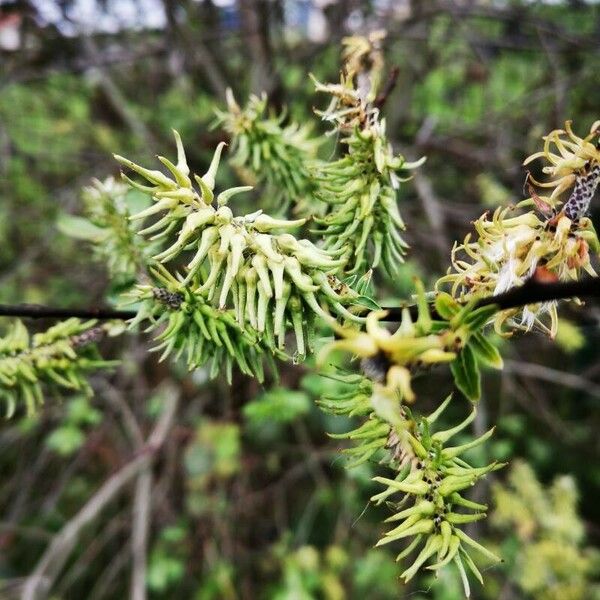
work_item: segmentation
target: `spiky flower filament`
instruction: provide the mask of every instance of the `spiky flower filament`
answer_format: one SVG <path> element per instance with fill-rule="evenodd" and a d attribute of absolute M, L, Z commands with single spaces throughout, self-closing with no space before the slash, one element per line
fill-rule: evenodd
<path fill-rule="evenodd" d="M 402 310 L 400 324 L 394 334 L 379 325 L 379 320 L 386 315 L 386 311 L 373 311 L 367 316 L 365 331 L 335 326 L 338 339 L 323 347 L 317 358 L 317 364 L 322 364 L 332 350 L 339 349 L 361 359 L 362 370 L 372 381 L 371 405 L 376 414 L 393 425 L 402 421 L 401 403 L 411 403 L 416 399 L 412 387 L 412 377 L 424 369 L 440 363 L 449 363 L 456 385 L 465 396 L 474 402 L 479 400 L 481 391 L 479 365 L 483 364 L 499 370 L 504 364 L 496 347 L 485 337 L 484 328 L 498 309 L 493 305 L 477 307 L 478 297 L 474 298 L 462 306 L 448 294 L 438 293 L 435 299 L 436 319 L 432 318 L 430 305 L 421 281 L 415 280 L 417 318 L 414 322 L 408 307 Z"/>
<path fill-rule="evenodd" d="M 257 182 L 266 185 L 262 209 L 281 214 L 292 204 L 298 214 L 313 214 L 319 208 L 308 202 L 314 191 L 314 181 L 310 174 L 309 164 L 316 159 L 321 140 L 311 137 L 311 128 L 307 125 L 301 126 L 294 122 L 284 125 L 288 115 L 285 112 L 278 116 L 269 114 L 266 93 L 259 97 L 251 95 L 247 104 L 242 110 L 235 99 L 232 92 L 229 88 L 226 95 L 227 111 L 216 111 L 217 117 L 216 125 L 221 123 L 232 139 L 232 157 L 231 162 L 243 179 L 252 184 Z"/>
<path fill-rule="evenodd" d="M 450 403 L 449 396 L 432 415 L 415 419 L 409 418 L 403 424 L 402 435 L 412 451 L 413 458 L 404 460 L 394 479 L 375 477 L 375 481 L 387 488 L 370 499 L 377 503 L 388 502 L 398 494 L 402 494 L 402 499 L 396 503 L 396 513 L 386 521 L 394 525 L 376 545 L 383 545 L 406 539 L 413 539 L 396 559 L 403 560 L 422 547 L 413 562 L 400 576 L 407 582 L 413 578 L 420 568 L 430 560 L 429 570 L 437 571 L 451 562 L 455 563 L 461 575 L 466 596 L 470 596 L 467 569 L 482 583 L 482 577 L 469 552 L 474 549 L 493 562 L 500 562 L 499 558 L 463 532 L 459 526 L 485 518 L 487 506 L 467 500 L 461 494 L 489 472 L 501 468 L 502 464 L 492 463 L 483 467 L 474 467 L 460 457 L 463 453 L 484 443 L 493 434 L 493 428 L 478 438 L 457 446 L 447 446 L 447 442 L 471 423 L 475 417 L 475 410 L 461 423 L 447 430 L 431 433 L 432 426 Z"/>
<path fill-rule="evenodd" d="M 31 336 L 21 321 L 14 322 L 4 337 L 0 339 L 0 398 L 5 402 L 7 417 L 11 417 L 21 402 L 25 404 L 27 414 L 32 415 L 43 402 L 43 386 L 55 390 L 70 391 L 74 390 L 91 394 L 91 389 L 85 377 L 88 372 L 112 366 L 117 363 L 102 360 L 94 344 L 105 335 L 108 325 L 98 327 L 95 320 L 82 322 L 78 319 L 72 318 L 57 324 L 45 331 Z"/>
<path fill-rule="evenodd" d="M 349 457 L 348 468 L 357 466 L 380 454 L 387 447 L 391 426 L 374 412 L 372 404 L 373 388 L 373 382 L 369 378 L 359 374 L 343 371 L 324 374 L 322 376 L 335 380 L 343 385 L 330 395 L 325 395 L 316 402 L 324 412 L 336 415 L 345 415 L 349 417 L 362 417 L 362 422 L 360 426 L 348 432 L 339 434 L 329 434 L 331 438 L 343 440 L 347 439 L 352 441 L 354 445 L 341 451 Z"/>
<path fill-rule="evenodd" d="M 383 371 L 374 377 L 373 386 L 373 406 L 377 414 L 381 413 L 386 420 L 393 422 L 391 414 L 395 412 L 399 402 L 413 402 L 415 398 L 411 385 L 412 373 L 425 367 L 440 363 L 449 363 L 455 360 L 470 336 L 470 332 L 459 317 L 456 324 L 432 321 L 422 282 L 416 281 L 418 311 L 418 319 L 413 323 L 409 310 L 404 309 L 399 327 L 393 334 L 379 325 L 379 320 L 386 315 L 385 311 L 373 311 L 367 316 L 365 331 L 347 328 L 335 327 L 339 338 L 324 347 L 318 357 L 318 363 L 323 363 L 330 352 L 337 349 L 367 360 L 367 369 L 373 369 L 372 361 L 383 367 Z"/>
<path fill-rule="evenodd" d="M 533 154 L 524 161 L 525 166 L 539 158 L 549 163 L 543 167 L 543 172 L 549 176 L 549 182 L 538 182 L 530 176 L 530 180 L 537 186 L 543 188 L 554 188 L 549 199 L 545 198 L 553 205 L 561 196 L 565 192 L 574 186 L 580 176 L 585 176 L 589 169 L 594 169 L 600 162 L 600 150 L 596 139 L 600 133 L 600 121 L 593 122 L 588 135 L 584 138 L 577 136 L 571 128 L 571 121 L 565 121 L 565 130 L 561 129 L 554 130 L 544 137 L 544 146 L 542 151 Z"/>
<path fill-rule="evenodd" d="M 397 206 L 397 191 L 401 181 L 407 181 L 398 176 L 398 171 L 414 169 L 421 163 L 406 164 L 402 155 L 395 155 L 385 135 L 385 121 L 363 130 L 356 127 L 342 142 L 348 146 L 348 153 L 337 161 L 316 166 L 315 175 L 318 182 L 316 197 L 328 205 L 328 213 L 323 217 L 314 219 L 320 226 L 319 232 L 324 238 L 324 247 L 334 252 L 341 252 L 345 272 L 349 274 L 360 273 L 383 265 L 389 274 L 394 275 L 403 261 L 408 246 L 400 234 L 406 228 Z"/>
<path fill-rule="evenodd" d="M 352 468 L 378 457 L 381 463 L 386 464 L 395 469 L 399 468 L 414 458 L 414 454 L 402 434 L 407 417 L 407 412 L 398 402 L 398 397 L 388 398 L 390 390 L 367 376 L 344 371 L 323 374 L 323 376 L 342 383 L 343 387 L 330 395 L 325 395 L 317 402 L 321 409 L 331 414 L 363 418 L 362 423 L 355 429 L 339 434 L 328 434 L 335 439 L 353 441 L 354 445 L 341 451 L 349 457 L 348 468 Z"/>
<path fill-rule="evenodd" d="M 452 295 L 462 303 L 477 295 L 487 296 L 504 292 L 511 288 L 522 284 L 531 277 L 541 277 L 564 281 L 580 279 L 582 271 L 595 275 L 590 259 L 589 251 L 598 252 L 600 248 L 592 222 L 586 217 L 573 222 L 563 213 L 550 217 L 530 211 L 512 216 L 515 211 L 514 206 L 496 209 L 491 219 L 485 214 L 474 222 L 476 239 L 469 233 L 462 244 L 455 244 L 452 250 L 452 266 L 447 275 L 438 280 L 436 287 L 440 288 L 448 284 Z M 508 320 L 511 327 L 521 327 L 529 330 L 535 325 L 553 337 L 556 333 L 558 320 L 555 302 L 500 312 L 495 319 L 496 328 L 499 333 L 503 324 Z M 551 321 L 547 325 L 544 320 L 546 313 Z M 520 205 L 527 206 L 527 201 Z"/>
<path fill-rule="evenodd" d="M 405 227 L 397 205 L 397 191 L 401 182 L 408 180 L 400 177 L 398 172 L 417 168 L 423 162 L 407 163 L 402 155 L 396 155 L 386 135 L 384 119 L 380 119 L 379 110 L 373 104 L 383 65 L 378 48 L 382 39 L 381 32 L 376 32 L 373 38 L 347 37 L 344 71 L 339 84 L 323 84 L 314 79 L 317 92 L 323 92 L 332 97 L 329 106 L 323 111 L 316 111 L 324 121 L 334 123 L 333 133 L 343 134 L 341 142 L 345 147 L 345 156 L 329 163 L 320 163 L 315 166 L 316 197 L 327 205 L 327 215 L 315 221 L 320 225 L 319 233 L 323 235 L 325 247 L 335 251 L 342 251 L 341 257 L 344 261 L 344 272 L 351 275 L 377 268 L 381 263 L 391 276 L 396 275 L 408 247 L 401 234 Z"/>
<path fill-rule="evenodd" d="M 352 132 L 356 128 L 362 130 L 377 122 L 379 113 L 360 93 L 355 86 L 352 77 L 341 74 L 339 83 L 334 84 L 321 83 L 311 75 L 316 91 L 325 93 L 331 96 L 330 102 L 325 110 L 315 110 L 315 112 L 324 122 L 333 124 L 333 128 L 328 135 L 332 135 L 339 132 L 346 133 Z"/>
<path fill-rule="evenodd" d="M 134 320 L 130 322 L 130 329 L 142 323 L 147 331 L 156 332 L 155 340 L 160 343 L 151 350 L 161 352 L 160 361 L 172 355 L 176 360 L 183 355 L 190 370 L 201 367 L 210 362 L 210 376 L 215 377 L 221 370 L 226 373 L 227 379 L 231 382 L 233 365 L 237 366 L 243 373 L 257 378 L 261 383 L 264 379 L 264 361 L 275 374 L 274 356 L 283 359 L 287 357 L 277 349 L 277 342 L 271 335 L 259 336 L 252 329 L 246 329 L 239 324 L 233 310 L 220 310 L 214 307 L 201 295 L 194 293 L 193 289 L 174 278 L 163 267 L 151 268 L 152 284 L 138 285 L 123 296 L 131 303 L 139 303 L 138 312 Z M 266 332 L 272 332 L 272 327 L 268 327 Z"/>
<path fill-rule="evenodd" d="M 319 248 L 307 240 L 299 240 L 289 233 L 270 233 L 276 231 L 292 230 L 306 221 L 302 219 L 291 221 L 271 218 L 260 211 L 237 218 L 226 204 L 232 195 L 250 189 L 246 187 L 232 188 L 214 196 L 214 180 L 223 145 L 217 148 L 209 170 L 203 177 L 194 176 L 199 188 L 193 187 L 180 138 L 176 135 L 178 154 L 177 166 L 164 158 L 159 158 L 174 176 L 172 180 L 159 171 L 150 171 L 120 157 L 120 161 L 154 185 L 148 186 L 130 182 L 137 188 L 152 194 L 156 204 L 130 218 L 137 220 L 160 214 L 159 220 L 140 232 L 160 238 L 176 232 L 176 241 L 153 258 L 165 263 L 190 250 L 194 252 L 181 283 L 192 288 L 193 292 L 223 311 L 233 306 L 239 325 L 276 338 L 278 346 L 283 349 L 287 327 L 293 328 L 298 345 L 297 352 L 301 359 L 307 351 L 306 339 L 312 332 L 312 320 L 314 314 L 329 322 L 333 321 L 330 311 L 336 316 L 360 322 L 364 320 L 355 313 L 362 312 L 359 294 L 340 282 L 335 275 L 342 264 L 336 253 Z"/>

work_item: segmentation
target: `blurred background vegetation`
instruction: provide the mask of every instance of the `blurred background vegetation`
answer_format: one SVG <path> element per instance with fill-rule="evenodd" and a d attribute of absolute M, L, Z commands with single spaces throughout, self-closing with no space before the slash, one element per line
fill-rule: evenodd
<path fill-rule="evenodd" d="M 585 133 L 600 115 L 600 6 L 596 2 L 492 0 L 196 0 L 31 0 L 0 3 L 0 303 L 35 302 L 67 307 L 102 305 L 120 291 L 86 245 L 60 232 L 61 215 L 82 213 L 81 187 L 120 171 L 110 153 L 118 152 L 144 165 L 157 153 L 171 155 L 171 127 L 181 132 L 192 171 L 203 172 L 216 144 L 228 136 L 213 124 L 215 107 L 223 108 L 227 86 L 241 99 L 266 90 L 272 108 L 288 107 L 290 118 L 319 125 L 311 110 L 320 104 L 307 73 L 325 82 L 338 79 L 341 37 L 385 27 L 387 70 L 398 69 L 398 81 L 385 106 L 388 135 L 409 160 L 429 157 L 412 182 L 402 188 L 401 206 L 412 251 L 400 280 L 378 282 L 389 305 L 406 297 L 415 273 L 431 283 L 447 270 L 451 246 L 484 210 L 523 198 L 523 159 L 538 148 L 542 134 L 573 118 L 575 132 Z M 366 508 L 377 464 L 346 470 L 336 442 L 324 433 L 347 431 L 349 421 L 321 414 L 314 403 L 324 392 L 335 393 L 335 383 L 312 373 L 309 365 L 283 367 L 280 380 L 263 385 L 237 374 L 232 387 L 200 370 L 190 374 L 177 364 L 158 363 L 143 336 L 104 342 L 103 355 L 123 359 L 117 371 L 92 377 L 95 397 L 50 398 L 37 416 L 0 425 L 0 582 L 0 598 L 14 598 L 53 538 L 110 477 L 135 456 L 169 395 L 180 395 L 178 414 L 145 480 L 129 484 L 86 527 L 55 581 L 50 598 L 61 599 L 128 598 L 136 548 L 131 525 L 144 510 L 150 514 L 146 580 L 149 598 L 236 599 L 461 598 L 461 588 L 451 568 L 436 581 L 425 574 L 403 587 L 393 552 L 372 548 L 382 530 L 380 509 Z M 600 307 L 591 305 L 583 311 L 567 308 L 556 345 L 537 333 L 505 344 L 506 369 L 484 376 L 484 396 L 474 428 L 480 435 L 492 421 L 499 424 L 488 458 L 513 462 L 476 489 L 477 500 L 496 500 L 492 517 L 472 530 L 505 557 L 504 565 L 485 571 L 486 587 L 473 590 L 474 598 L 581 600 L 600 597 L 600 561 L 594 549 L 600 539 L 600 437 Z M 421 412 L 428 413 L 451 388 L 449 375 L 440 370 L 418 381 Z M 236 171 L 222 168 L 222 185 L 236 185 Z M 243 208 L 260 209 L 259 189 Z M 463 399 L 452 406 L 456 417 L 467 413 Z M 330 156 L 337 140 L 329 138 L 320 152 Z M 599 202 L 591 215 L 598 229 Z"/>

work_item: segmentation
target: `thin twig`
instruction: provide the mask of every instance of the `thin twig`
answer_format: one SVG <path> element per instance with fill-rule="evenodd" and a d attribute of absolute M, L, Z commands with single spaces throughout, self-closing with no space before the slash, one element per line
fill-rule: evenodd
<path fill-rule="evenodd" d="M 482 298 L 475 303 L 473 310 L 486 306 L 496 305 L 498 311 L 539 303 L 579 297 L 600 298 L 600 277 L 589 277 L 579 281 L 542 283 L 532 278 L 520 286 L 514 287 L 503 293 Z M 400 320 L 404 307 L 387 308 L 388 314 L 383 320 L 390 322 L 396 322 Z M 407 306 L 412 316 L 416 315 L 416 309 L 414 305 Z M 432 316 L 438 316 L 436 312 L 432 310 Z"/>
<path fill-rule="evenodd" d="M 544 365 L 527 362 L 509 360 L 505 360 L 504 364 L 507 371 L 530 378 L 532 378 L 579 390 L 593 397 L 600 398 L 600 385 L 582 376 L 562 371 Z"/>
<path fill-rule="evenodd" d="M 140 473 L 137 478 L 132 513 L 131 541 L 132 563 L 132 574 L 130 588 L 130 600 L 146 600 L 147 553 L 151 511 L 153 476 L 150 463 Z M 132 445 L 138 452 L 143 449 L 144 439 L 139 425 L 131 409 L 120 392 L 104 381 L 101 384 L 103 391 L 103 396 L 119 413 L 123 424 Z"/>
<path fill-rule="evenodd" d="M 131 600 L 146 600 L 146 584 L 147 562 L 148 539 L 150 523 L 153 476 L 151 466 L 147 465 L 138 476 L 136 484 L 135 496 L 132 513 L 133 518 L 131 542 L 132 548 L 132 568 L 131 591 L 130 596 Z"/>
<path fill-rule="evenodd" d="M 473 308 L 495 305 L 501 310 L 545 302 L 580 297 L 600 298 L 600 277 L 589 277 L 579 281 L 543 283 L 531 279 L 521 286 L 515 287 L 501 294 L 480 299 Z M 106 308 L 79 309 L 57 308 L 34 304 L 6 305 L 0 304 L 0 316 L 7 316 L 38 319 L 43 318 L 66 318 L 75 317 L 85 319 L 116 320 L 126 320 L 134 318 L 137 313 L 132 310 L 118 310 Z M 390 322 L 398 322 L 401 318 L 402 311 L 406 306 L 413 313 L 416 309 L 411 303 L 398 307 L 383 308 L 389 312 L 384 320 Z"/>
<path fill-rule="evenodd" d="M 494 304 L 501 310 L 556 300 L 564 300 L 570 298 L 600 298 L 600 277 L 588 277 L 579 281 L 564 281 L 553 283 L 541 283 L 533 279 L 526 281 L 523 285 L 513 288 L 501 294 L 480 299 L 473 308 L 479 308 Z M 109 308 L 59 308 L 37 304 L 0 304 L 0 317 L 18 317 L 32 319 L 66 319 L 73 316 L 82 319 L 126 320 L 135 318 L 136 310 L 117 310 Z M 401 320 L 403 308 L 408 308 L 412 315 L 416 315 L 416 308 L 412 303 L 401 306 L 396 306 L 389 308 L 384 308 L 389 314 L 382 320 L 390 322 L 397 322 Z M 432 311 L 435 318 L 436 313 Z"/>
<path fill-rule="evenodd" d="M 84 319 L 115 320 L 127 320 L 135 317 L 137 311 L 129 310 L 119 310 L 107 308 L 89 308 L 85 309 L 73 308 L 58 308 L 35 304 L 20 304 L 18 305 L 0 305 L 0 316 L 8 316 L 25 318 L 40 319 L 46 318 L 53 319 L 64 319 L 74 317 Z"/>
<path fill-rule="evenodd" d="M 127 567 L 130 561 L 130 548 L 127 542 L 115 555 L 105 568 L 101 571 L 89 593 L 86 600 L 99 600 L 103 598 L 109 598 L 115 596 L 109 596 L 109 592 L 118 582 L 118 577 L 121 571 Z"/>
<path fill-rule="evenodd" d="M 98 381 L 95 385 L 101 393 L 99 394 L 118 414 L 118 420 L 123 426 L 133 448 L 138 450 L 144 445 L 144 438 L 140 427 L 132 410 L 121 392 L 103 379 Z"/>

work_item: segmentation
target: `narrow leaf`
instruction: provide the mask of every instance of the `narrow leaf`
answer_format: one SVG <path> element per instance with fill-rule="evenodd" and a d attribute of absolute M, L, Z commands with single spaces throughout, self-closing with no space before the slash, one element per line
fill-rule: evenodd
<path fill-rule="evenodd" d="M 481 333 L 476 333 L 470 338 L 469 343 L 478 358 L 491 367 L 498 369 L 503 369 L 503 360 L 497 348 Z"/>
<path fill-rule="evenodd" d="M 473 402 L 478 401 L 481 395 L 481 389 L 480 372 L 478 366 L 476 356 L 468 343 L 462 350 L 454 361 L 450 365 L 456 386 L 467 398 Z"/>

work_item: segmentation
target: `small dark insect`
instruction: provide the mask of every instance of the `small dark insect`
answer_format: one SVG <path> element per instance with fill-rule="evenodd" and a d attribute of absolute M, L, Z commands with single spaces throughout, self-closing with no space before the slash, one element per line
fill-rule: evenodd
<path fill-rule="evenodd" d="M 184 299 L 183 295 L 178 292 L 170 292 L 163 288 L 153 288 L 153 293 L 155 298 L 170 308 L 177 310 L 181 305 Z"/>

